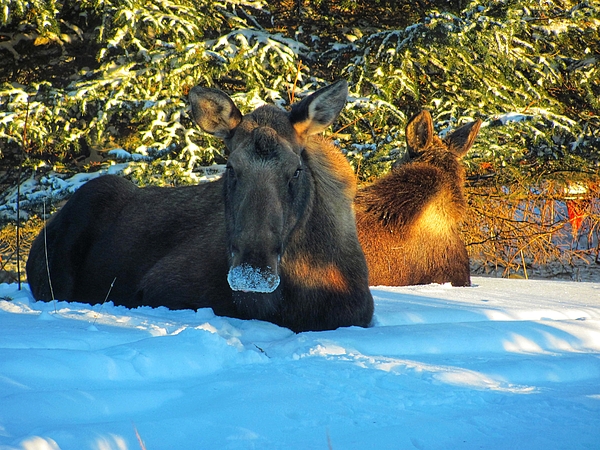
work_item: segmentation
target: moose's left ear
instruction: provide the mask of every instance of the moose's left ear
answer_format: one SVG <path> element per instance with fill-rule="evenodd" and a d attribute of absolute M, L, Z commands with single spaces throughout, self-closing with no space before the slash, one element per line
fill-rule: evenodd
<path fill-rule="evenodd" d="M 431 114 L 426 110 L 422 110 L 421 112 L 411 117 L 406 127 L 405 133 L 408 151 L 411 158 L 415 157 L 430 147 L 434 141 L 435 137 Z"/>
<path fill-rule="evenodd" d="M 444 141 L 448 146 L 449 150 L 459 157 L 464 156 L 469 151 L 473 144 L 481 126 L 482 122 L 479 118 L 474 122 L 468 123 L 458 128 L 444 139 Z"/>
<path fill-rule="evenodd" d="M 300 137 L 304 138 L 321 132 L 331 125 L 338 117 L 345 105 L 348 93 L 348 88 L 346 80 L 341 80 L 315 92 L 301 101 L 293 106 L 290 112 L 290 120 L 294 128 Z"/>
<path fill-rule="evenodd" d="M 219 89 L 207 88 L 196 86 L 190 90 L 188 97 L 191 105 L 194 121 L 206 132 L 223 139 L 231 137 L 234 129 L 238 126 L 242 119 L 242 115 L 229 96 Z"/>

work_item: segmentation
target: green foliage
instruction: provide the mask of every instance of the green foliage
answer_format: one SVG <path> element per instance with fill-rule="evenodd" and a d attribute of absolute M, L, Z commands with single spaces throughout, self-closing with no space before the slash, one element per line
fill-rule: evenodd
<path fill-rule="evenodd" d="M 246 20 L 237 15 L 241 5 L 225 2 L 179 0 L 175 2 L 111 1 L 90 0 L 79 3 L 79 17 L 84 16 L 87 24 L 98 24 L 92 29 L 99 48 L 96 57 L 98 68 L 82 68 L 65 88 L 43 81 L 22 85 L 13 82 L 0 87 L 0 140 L 30 149 L 29 153 L 33 159 L 42 151 L 63 157 L 78 150 L 82 146 L 101 150 L 114 148 L 117 144 L 141 155 L 167 157 L 159 165 L 178 166 L 174 173 L 191 182 L 197 181 L 191 170 L 197 165 L 213 162 L 220 154 L 221 145 L 194 128 L 186 113 L 186 96 L 189 88 L 199 83 L 210 86 L 223 77 L 236 78 L 247 87 L 244 94 L 238 94 L 240 104 L 253 106 L 260 97 L 282 102 L 280 92 L 293 83 L 296 72 L 296 59 L 302 45 L 280 35 L 270 35 L 261 30 L 250 29 Z M 32 11 L 22 7 L 5 21 L 16 20 L 18 11 L 22 20 Z M 220 26 L 233 27 L 233 31 L 219 37 Z M 56 10 L 52 4 L 40 3 L 38 7 L 46 6 L 49 14 Z M 132 170 L 142 181 L 144 171 L 139 169 Z M 149 170 L 148 179 L 155 179 L 154 170 Z M 259 7 L 261 3 L 255 2 L 251 6 Z"/>
<path fill-rule="evenodd" d="M 471 174 L 497 173 L 500 181 L 558 176 L 566 171 L 596 172 L 600 154 L 600 10 L 587 2 L 490 1 L 470 4 L 460 13 L 432 11 L 423 20 L 404 28 L 327 34 L 326 51 L 313 53 L 308 45 L 321 37 L 301 32 L 305 42 L 265 28 L 266 1 L 171 0 L 162 2 L 102 0 L 67 1 L 1 0 L 1 24 L 13 38 L 22 31 L 33 41 L 24 51 L 35 51 L 37 47 L 61 47 L 61 60 L 72 58 L 82 48 L 93 52 L 93 63 L 76 69 L 62 84 L 39 73 L 34 79 L 0 85 L 0 145 L 27 149 L 30 167 L 94 151 L 100 152 L 118 147 L 145 157 L 145 162 L 133 162 L 131 171 L 141 183 L 157 181 L 162 176 L 189 182 L 198 181 L 193 168 L 224 160 L 221 142 L 198 131 L 188 117 L 186 99 L 188 89 L 197 84 L 225 88 L 245 112 L 266 101 L 287 107 L 292 96 L 299 98 L 335 78 L 347 78 L 350 82 L 350 99 L 334 135 L 363 181 L 381 176 L 404 151 L 404 127 L 410 115 L 423 108 L 431 109 L 440 134 L 477 117 L 485 121 L 474 149 L 465 161 Z M 364 11 L 366 2 L 314 2 L 309 5 Z M 9 42 L 7 48 L 22 50 Z"/>
<path fill-rule="evenodd" d="M 0 0 L 0 26 L 18 23 L 33 27 L 38 33 L 56 38 L 58 38 L 60 27 L 58 18 L 62 2 L 58 2 L 53 0 L 31 0 L 27 1 L 17 0 Z"/>
<path fill-rule="evenodd" d="M 422 108 L 431 109 L 441 132 L 479 116 L 486 121 L 476 145 L 477 151 L 466 161 L 474 172 L 481 161 L 487 161 L 499 168 L 509 165 L 529 171 L 534 163 L 541 166 L 549 161 L 561 161 L 559 165 L 572 166 L 582 161 L 594 166 L 600 158 L 600 64 L 599 10 L 586 2 L 561 7 L 565 3 L 528 1 L 524 2 L 494 1 L 485 3 L 473 2 L 459 17 L 448 13 L 431 12 L 425 21 L 400 30 L 387 30 L 366 36 L 346 46 L 342 57 L 350 60 L 343 70 L 353 82 L 356 95 L 363 95 L 381 104 L 371 120 L 375 127 L 377 150 L 368 161 L 362 160 L 363 179 L 380 172 L 380 165 L 395 148 L 405 120 L 400 120 L 399 110 L 415 112 Z M 569 88 L 586 109 L 575 114 L 563 97 Z M 363 130 L 358 130 L 357 140 L 371 139 Z"/>

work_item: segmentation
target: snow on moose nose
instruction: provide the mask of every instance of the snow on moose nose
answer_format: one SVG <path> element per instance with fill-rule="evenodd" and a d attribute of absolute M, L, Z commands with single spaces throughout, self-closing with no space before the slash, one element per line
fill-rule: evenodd
<path fill-rule="evenodd" d="M 227 279 L 232 290 L 236 291 L 266 293 L 272 293 L 278 286 L 280 282 L 279 276 L 273 272 L 271 268 L 267 266 L 264 270 L 252 266 L 248 264 L 241 264 L 230 268 Z"/>

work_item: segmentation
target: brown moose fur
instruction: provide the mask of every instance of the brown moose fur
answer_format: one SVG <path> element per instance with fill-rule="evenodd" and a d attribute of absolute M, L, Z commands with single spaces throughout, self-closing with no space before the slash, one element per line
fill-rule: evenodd
<path fill-rule="evenodd" d="M 369 270 L 370 284 L 394 286 L 449 282 L 456 286 L 470 286 L 469 258 L 458 228 L 467 209 L 463 191 L 465 171 L 459 160 L 471 147 L 481 125 L 481 120 L 464 125 L 442 140 L 434 134 L 432 119 L 428 111 L 423 111 L 409 121 L 406 132 L 410 161 L 394 168 L 391 173 L 359 191 L 355 203 L 359 238 L 367 259 Z"/>
<path fill-rule="evenodd" d="M 267 320 L 296 331 L 333 329 L 342 326 L 369 326 L 373 312 L 373 300 L 369 290 L 366 262 L 358 241 L 353 207 L 355 180 L 349 164 L 336 148 L 318 134 L 335 120 L 346 102 L 347 85 L 342 81 L 322 89 L 294 105 L 289 113 L 267 104 L 244 117 L 227 95 L 215 89 L 194 88 L 189 95 L 195 121 L 206 131 L 224 139 L 229 153 L 227 173 L 220 180 L 195 186 L 168 188 L 139 188 L 117 176 L 103 176 L 86 183 L 49 222 L 33 243 L 27 264 L 28 279 L 34 298 L 46 301 L 54 299 L 98 303 L 107 299 L 124 306 L 166 306 L 172 309 L 211 307 L 217 315 Z"/>

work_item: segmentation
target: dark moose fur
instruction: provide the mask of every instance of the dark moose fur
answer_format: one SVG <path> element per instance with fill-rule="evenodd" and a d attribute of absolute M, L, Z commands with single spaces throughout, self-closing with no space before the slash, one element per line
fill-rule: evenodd
<path fill-rule="evenodd" d="M 49 222 L 33 243 L 27 265 L 28 278 L 34 298 L 46 301 L 54 299 L 98 303 L 103 302 L 110 288 L 109 300 L 128 307 L 165 306 L 174 309 L 211 307 L 216 314 L 242 318 L 267 320 L 296 331 L 334 329 L 341 326 L 369 326 L 373 312 L 373 300 L 369 290 L 366 261 L 358 241 L 352 204 L 355 196 L 354 176 L 349 164 L 337 149 L 319 134 L 337 118 L 346 101 L 347 84 L 340 81 L 316 92 L 295 105 L 289 113 L 267 104 L 244 117 L 228 96 L 219 90 L 197 87 L 191 90 L 189 97 L 194 118 L 203 130 L 223 139 L 228 150 L 227 172 L 219 181 L 186 187 L 166 188 L 153 187 L 139 188 L 117 176 L 103 176 L 86 183 Z"/>
<path fill-rule="evenodd" d="M 407 146 L 411 160 L 394 168 L 391 173 L 358 192 L 355 204 L 359 239 L 368 261 L 370 284 L 394 286 L 450 282 L 455 286 L 470 286 L 470 272 L 468 255 L 458 228 L 467 209 L 463 191 L 465 172 L 459 159 L 471 148 L 481 125 L 480 119 L 462 126 L 442 140 L 434 134 L 432 119 L 429 111 L 423 111 L 410 120 L 406 129 Z"/>

